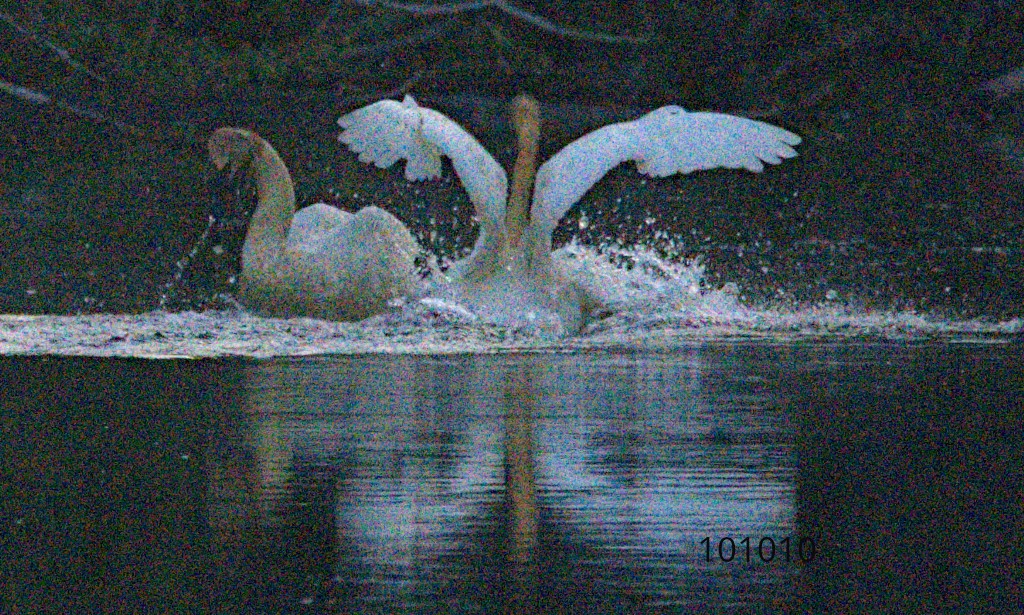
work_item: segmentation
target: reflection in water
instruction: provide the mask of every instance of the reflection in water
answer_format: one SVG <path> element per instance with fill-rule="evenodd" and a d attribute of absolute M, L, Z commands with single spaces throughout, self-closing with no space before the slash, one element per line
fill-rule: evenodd
<path fill-rule="evenodd" d="M 819 344 L 705 344 L 672 352 L 326 358 L 301 361 L 158 361 L 7 357 L 0 362 L 0 559 L 6 568 L 0 613 L 174 612 L 297 613 L 1017 612 L 1019 556 L 1013 542 L 1022 524 L 1021 344 L 862 343 Z M 786 537 L 816 544 L 816 556 L 809 564 L 783 560 Z M 772 562 L 759 560 L 763 536 L 776 540 Z M 741 539 L 751 537 L 749 562 Z"/>
<path fill-rule="evenodd" d="M 522 366 L 510 368 L 505 374 L 503 402 L 505 421 L 505 488 L 510 517 L 509 542 L 511 584 L 506 612 L 527 615 L 536 612 L 538 572 L 537 550 L 538 510 L 535 469 L 535 425 L 538 403 L 532 385 L 532 363 L 524 362 Z"/>
<path fill-rule="evenodd" d="M 214 428 L 215 454 L 210 456 L 210 511 L 227 603 L 236 603 L 241 582 L 264 586 L 254 591 L 268 608 L 336 606 L 371 612 L 432 612 L 442 603 L 446 610 L 529 612 L 743 603 L 747 594 L 783 596 L 793 564 L 755 565 L 705 561 L 701 539 L 783 537 L 793 535 L 794 457 L 786 418 L 764 393 L 761 381 L 727 354 L 713 361 L 713 387 L 701 386 L 708 370 L 696 348 L 671 355 L 555 355 L 423 357 L 360 357 L 260 363 L 249 365 L 241 411 Z M 292 554 L 283 560 L 281 545 L 289 545 Z M 733 366 L 744 378 L 729 378 Z"/>

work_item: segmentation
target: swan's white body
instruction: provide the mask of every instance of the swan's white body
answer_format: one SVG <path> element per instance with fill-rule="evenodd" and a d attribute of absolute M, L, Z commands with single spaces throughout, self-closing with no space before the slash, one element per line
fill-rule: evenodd
<path fill-rule="evenodd" d="M 419 106 L 408 94 L 403 101 L 382 100 L 343 116 L 337 121 L 343 130 L 338 139 L 359 154 L 359 160 L 385 168 L 404 158 L 406 179 L 413 181 L 440 177 L 442 155 L 448 157 L 475 207 L 482 230 L 471 256 L 458 265 L 449 283 L 437 285 L 436 293 L 459 302 L 483 318 L 505 324 L 540 321 L 564 332 L 578 331 L 595 301 L 569 280 L 551 257 L 551 235 L 561 217 L 610 170 L 625 161 L 635 161 L 639 172 L 656 177 L 722 167 L 761 172 L 765 163 L 774 164 L 797 155 L 793 147 L 802 141 L 796 134 L 763 122 L 716 113 L 693 113 L 676 106 L 662 107 L 634 121 L 610 125 L 590 133 L 566 146 L 537 170 L 531 207 L 527 210 L 534 160 L 523 160 L 536 155 L 536 141 L 539 136 L 539 113 L 536 101 L 519 97 L 517 109 L 525 108 L 516 123 L 521 147 L 516 172 L 529 173 L 521 182 L 513 175 L 513 193 L 509 195 L 507 175 L 493 157 L 461 126 L 437 111 Z"/>
<path fill-rule="evenodd" d="M 253 132 L 232 128 L 220 128 L 209 139 L 210 156 L 218 168 L 252 165 L 258 189 L 258 205 L 250 223 L 242 253 L 242 270 L 239 282 L 240 300 L 245 307 L 259 313 L 280 317 L 308 316 L 333 320 L 357 320 L 386 311 L 390 300 L 415 292 L 421 285 L 413 262 L 420 249 L 405 226 L 394 216 L 376 207 L 366 207 L 353 214 L 319 202 L 295 212 L 294 188 L 287 169 L 272 146 Z"/>

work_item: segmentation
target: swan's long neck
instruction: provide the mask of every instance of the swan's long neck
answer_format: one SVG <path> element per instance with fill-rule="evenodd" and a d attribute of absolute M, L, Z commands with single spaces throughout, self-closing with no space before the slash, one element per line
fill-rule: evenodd
<path fill-rule="evenodd" d="M 239 157 L 246 155 L 242 147 L 251 152 L 251 160 L 257 185 L 258 203 L 257 208 L 251 219 L 242 252 L 242 263 L 243 273 L 273 274 L 286 245 L 287 234 L 295 208 L 295 197 L 293 185 L 289 172 L 278 154 L 272 146 L 257 135 L 248 131 L 229 129 L 235 132 L 229 133 L 231 148 L 227 153 L 236 165 Z"/>
<path fill-rule="evenodd" d="M 515 98 L 512 105 L 512 118 L 517 135 L 518 151 L 512 174 L 512 181 L 506 209 L 506 232 L 509 248 L 512 255 L 521 254 L 523 246 L 523 235 L 530 222 L 529 210 L 533 185 L 536 175 L 541 123 L 539 105 L 537 101 L 528 95 L 520 95 Z"/>

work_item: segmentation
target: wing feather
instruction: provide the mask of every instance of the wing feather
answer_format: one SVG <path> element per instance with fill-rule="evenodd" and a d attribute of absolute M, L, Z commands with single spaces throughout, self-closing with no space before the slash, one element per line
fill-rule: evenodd
<path fill-rule="evenodd" d="M 507 194 L 507 178 L 505 172 L 479 142 L 454 121 L 435 110 L 418 106 L 412 96 L 407 95 L 402 103 L 391 100 L 382 100 L 342 116 L 338 121 L 343 130 L 338 139 L 359 155 L 361 161 L 385 168 L 402 159 L 406 160 L 405 176 L 410 182 L 440 177 L 442 154 L 449 158 L 472 203 L 482 224 L 494 233 L 503 224 Z"/>
<path fill-rule="evenodd" d="M 538 169 L 531 219 L 549 233 L 565 213 L 595 184 L 609 171 L 621 163 L 633 160 L 639 172 L 656 177 L 716 168 L 732 168 L 761 172 L 765 163 L 774 164 L 797 155 L 793 147 L 802 141 L 798 135 L 767 123 L 725 114 L 700 112 L 692 113 L 676 106 L 668 106 L 656 110 L 634 121 L 610 125 L 583 136 L 560 151 Z"/>

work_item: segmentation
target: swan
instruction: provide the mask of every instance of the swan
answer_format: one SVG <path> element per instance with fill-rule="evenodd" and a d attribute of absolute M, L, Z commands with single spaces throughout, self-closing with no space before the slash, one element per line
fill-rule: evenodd
<path fill-rule="evenodd" d="M 385 169 L 404 158 L 406 180 L 415 181 L 436 178 L 441 175 L 441 156 L 448 156 L 475 209 L 481 232 L 469 257 L 456 265 L 449 279 L 434 286 L 432 293 L 466 306 L 476 315 L 499 324 L 540 323 L 564 334 L 580 331 L 588 314 L 600 307 L 600 299 L 573 281 L 552 256 L 550 238 L 558 222 L 577 201 L 610 170 L 623 162 L 634 161 L 640 173 L 656 177 L 716 168 L 744 169 L 755 172 L 797 155 L 793 147 L 802 141 L 798 135 L 768 123 L 719 113 L 690 112 L 678 106 L 665 106 L 632 121 L 607 125 L 572 142 L 537 169 L 536 162 L 541 121 L 538 101 L 522 94 L 513 101 L 512 113 L 519 146 L 510 188 L 504 170 L 476 139 L 454 121 L 435 110 L 419 106 L 410 94 L 402 102 L 384 99 L 344 115 L 337 121 L 342 129 L 339 140 L 359 155 L 359 160 Z"/>
<path fill-rule="evenodd" d="M 388 212 L 373 206 L 366 207 L 353 214 L 322 203 L 312 205 L 295 212 L 295 194 L 290 174 L 277 152 L 269 143 L 251 131 L 226 127 L 215 130 L 208 142 L 209 156 L 219 171 L 229 166 L 232 172 L 245 165 L 251 165 L 257 185 L 258 205 L 252 217 L 242 250 L 242 269 L 239 281 L 239 299 L 244 307 L 260 314 L 284 318 L 304 316 L 333 320 L 358 320 L 387 311 L 390 301 L 413 293 L 421 284 L 413 261 L 421 249 L 405 226 Z"/>

